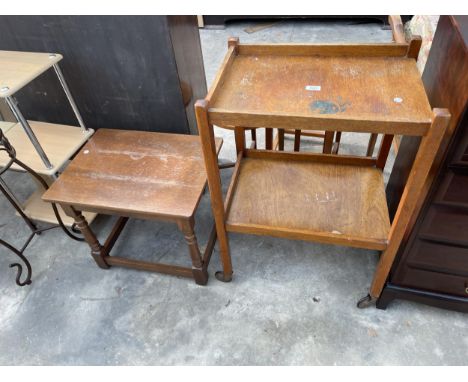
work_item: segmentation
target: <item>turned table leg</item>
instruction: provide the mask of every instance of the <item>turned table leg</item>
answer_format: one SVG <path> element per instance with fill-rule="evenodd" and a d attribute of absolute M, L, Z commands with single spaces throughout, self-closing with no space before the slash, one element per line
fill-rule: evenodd
<path fill-rule="evenodd" d="M 194 232 L 194 222 L 193 218 L 185 220 L 178 221 L 178 226 L 181 231 L 184 235 L 187 244 L 189 249 L 189 253 L 191 258 L 192 264 L 192 273 L 196 283 L 200 285 L 206 285 L 208 280 L 208 275 L 207 271 L 203 266 L 203 262 L 198 245 L 196 236 Z"/>
<path fill-rule="evenodd" d="M 92 257 L 100 268 L 107 269 L 111 267 L 106 263 L 105 259 L 105 255 L 106 256 L 104 247 L 100 244 L 97 238 L 94 233 L 90 228 L 87 222 L 82 213 L 71 206 L 61 205 L 66 214 L 74 219 L 76 227 L 79 229 L 90 248 Z"/>

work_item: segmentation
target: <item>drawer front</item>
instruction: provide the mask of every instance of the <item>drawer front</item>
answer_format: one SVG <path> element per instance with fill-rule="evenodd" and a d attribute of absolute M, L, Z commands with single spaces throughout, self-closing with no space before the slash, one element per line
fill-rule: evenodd
<path fill-rule="evenodd" d="M 416 240 L 411 249 L 411 251 L 407 258 L 407 265 L 412 268 L 456 275 L 468 278 L 468 248 L 435 243 L 422 240 Z"/>
<path fill-rule="evenodd" d="M 448 172 L 444 177 L 440 187 L 435 198 L 435 202 L 442 204 L 456 206 L 468 209 L 468 175 L 464 175 L 451 172 Z"/>
<path fill-rule="evenodd" d="M 449 167 L 452 165 L 458 166 L 462 168 L 468 169 L 468 120 L 467 115 L 468 111 L 465 110 L 464 118 L 460 125 L 457 129 L 460 131 L 460 135 L 458 135 L 454 138 L 459 142 L 456 143 L 457 147 L 455 150 L 454 154 L 450 161 Z"/>
<path fill-rule="evenodd" d="M 465 162 L 468 163 L 468 146 L 463 153 L 460 160 L 461 162 Z"/>
<path fill-rule="evenodd" d="M 459 162 L 461 162 L 467 165 L 468 167 L 468 134 L 465 134 L 465 135 L 462 139 L 460 146 L 457 153 L 456 152 L 455 160 Z M 468 130 L 465 126 L 465 130 L 468 131 Z"/>
<path fill-rule="evenodd" d="M 417 238 L 449 244 L 468 247 L 468 211 L 460 208 L 447 208 L 432 206 L 425 217 Z"/>
<path fill-rule="evenodd" d="M 468 277 L 458 276 L 412 268 L 406 265 L 404 271 L 399 273 L 398 277 L 395 280 L 398 285 L 405 286 L 413 288 L 422 289 L 434 292 L 445 293 L 468 298 Z"/>

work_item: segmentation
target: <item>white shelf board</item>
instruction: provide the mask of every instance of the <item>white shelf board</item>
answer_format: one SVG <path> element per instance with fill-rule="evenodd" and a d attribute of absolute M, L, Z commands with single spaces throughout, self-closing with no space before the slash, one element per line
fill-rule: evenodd
<path fill-rule="evenodd" d="M 21 52 L 13 51 L 0 51 L 0 98 L 10 97 L 19 90 L 58 62 L 63 58 L 60 54 L 50 53 Z"/>
<path fill-rule="evenodd" d="M 17 123 L 6 132 L 5 135 L 15 149 L 17 158 L 35 171 L 40 174 L 51 176 L 58 172 L 61 167 L 73 156 L 94 132 L 91 128 L 84 132 L 80 127 L 32 121 L 28 121 L 38 140 L 53 166 L 51 169 L 47 169 L 33 145 L 29 139 L 21 125 Z M 5 166 L 9 158 L 5 152 L 0 152 L 0 167 Z M 15 164 L 10 169 L 22 171 L 21 167 Z"/>
<path fill-rule="evenodd" d="M 51 203 L 46 202 L 41 199 L 44 191 L 38 188 L 28 199 L 24 205 L 23 209 L 26 215 L 30 218 L 35 221 L 40 221 L 53 224 L 58 224 L 57 220 L 53 211 Z M 60 216 L 66 227 L 71 227 L 74 221 L 71 217 L 67 216 L 60 206 L 57 205 Z M 94 220 L 97 215 L 96 213 L 82 211 L 83 215 L 86 219 L 89 224 Z"/>

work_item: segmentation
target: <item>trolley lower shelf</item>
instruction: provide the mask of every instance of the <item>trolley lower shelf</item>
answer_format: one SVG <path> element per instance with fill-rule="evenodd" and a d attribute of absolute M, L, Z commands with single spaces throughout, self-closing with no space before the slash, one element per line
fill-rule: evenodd
<path fill-rule="evenodd" d="M 227 213 L 226 229 L 232 232 L 249 233 L 337 244 L 362 248 L 381 250 L 386 248 L 390 225 L 384 187 L 382 171 L 376 167 L 325 163 L 284 159 L 270 159 L 245 157 L 241 160 L 237 178 L 233 176 L 232 197 Z"/>

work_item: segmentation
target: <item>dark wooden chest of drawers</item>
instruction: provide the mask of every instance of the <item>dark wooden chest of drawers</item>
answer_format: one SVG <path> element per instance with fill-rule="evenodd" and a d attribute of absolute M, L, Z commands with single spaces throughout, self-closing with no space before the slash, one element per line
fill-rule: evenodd
<path fill-rule="evenodd" d="M 440 20 L 425 70 L 422 76 L 432 107 L 447 107 L 452 114 L 450 130 L 443 146 L 438 154 L 438 160 L 427 182 L 426 191 L 421 197 L 421 208 L 400 250 L 385 288 L 376 306 L 385 309 L 390 301 L 396 298 L 408 299 L 446 308 L 468 312 L 468 113 L 467 109 L 468 91 L 468 16 L 443 16 Z M 387 189 L 390 211 L 394 213 L 396 205 L 401 195 L 403 182 L 407 177 L 419 142 L 415 139 L 405 137 L 400 148 Z"/>

